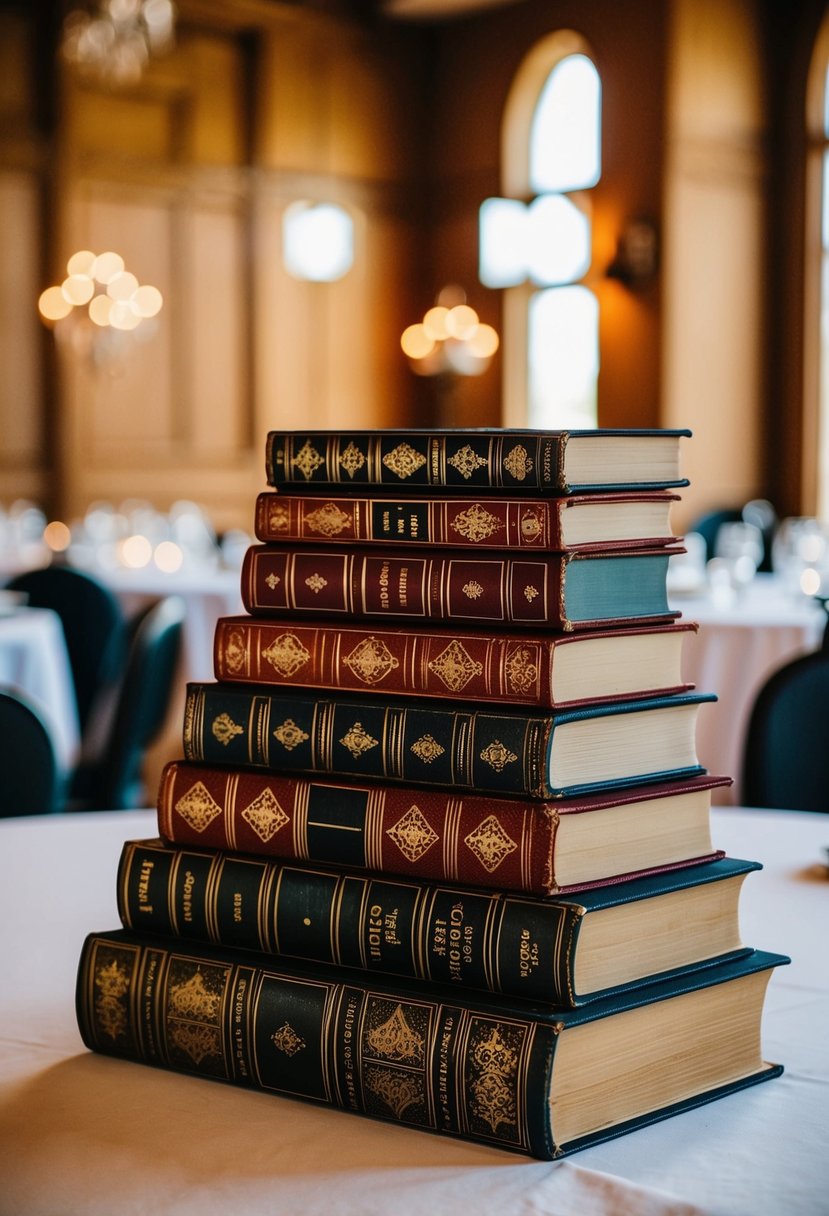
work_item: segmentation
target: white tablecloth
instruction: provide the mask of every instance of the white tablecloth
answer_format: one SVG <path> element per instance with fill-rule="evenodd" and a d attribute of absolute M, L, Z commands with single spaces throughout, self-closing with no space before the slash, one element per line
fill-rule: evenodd
<path fill-rule="evenodd" d="M 59 764 L 68 772 L 76 759 L 79 746 L 79 722 L 70 663 L 60 618 L 52 610 L 24 607 L 0 616 L 0 684 L 10 686 L 22 692 L 37 706 L 46 722 L 53 740 Z"/>
<path fill-rule="evenodd" d="M 152 835 L 156 819 L 149 811 L 0 821 L 0 912 L 4 926 L 0 974 L 0 1212 L 4 1216 L 265 1216 L 431 1216 L 435 1213 L 518 1216 L 824 1216 L 829 1208 L 829 1039 L 829 980 L 826 939 L 829 881 L 818 863 L 829 837 L 829 816 L 717 808 L 713 814 L 714 841 L 734 855 L 758 858 L 767 868 L 747 879 L 741 903 L 743 937 L 752 944 L 790 954 L 794 961 L 772 977 L 764 1020 L 764 1055 L 787 1066 L 783 1077 L 553 1164 L 524 1160 L 498 1150 L 362 1119 L 353 1115 L 90 1054 L 81 1045 L 73 1010 L 75 970 L 83 938 L 88 931 L 115 927 L 115 869 L 123 839 Z"/>
<path fill-rule="evenodd" d="M 760 687 L 777 668 L 792 659 L 819 648 L 827 618 L 821 607 L 813 600 L 784 593 L 776 579 L 768 575 L 759 575 L 748 589 L 729 604 L 716 603 L 709 595 L 692 598 L 674 597 L 673 606 L 681 611 L 684 619 L 699 621 L 699 633 L 686 639 L 683 650 L 683 676 L 701 691 L 717 693 L 718 703 L 703 706 L 698 719 L 697 746 L 701 763 L 711 772 L 734 777 L 734 788 L 715 792 L 719 802 L 741 802 L 740 777 L 744 739 L 750 711 Z"/>

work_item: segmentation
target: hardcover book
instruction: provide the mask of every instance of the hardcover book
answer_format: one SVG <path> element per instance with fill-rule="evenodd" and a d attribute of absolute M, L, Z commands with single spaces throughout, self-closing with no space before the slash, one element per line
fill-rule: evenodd
<path fill-rule="evenodd" d="M 710 826 L 711 791 L 731 784 L 728 777 L 704 776 L 541 803 L 397 785 L 346 783 L 245 769 L 173 761 L 163 769 L 157 804 L 159 834 L 170 842 L 364 870 L 541 895 L 553 895 L 709 859 L 714 855 Z"/>
<path fill-rule="evenodd" d="M 590 490 L 658 489 L 688 485 L 679 470 L 680 439 L 691 434 L 690 430 L 622 429 L 555 431 L 496 429 L 332 431 L 271 431 L 266 440 L 266 475 L 268 484 L 276 488 L 301 486 L 307 490 L 411 487 L 421 491 L 435 488 L 463 492 L 502 491 L 525 494 L 564 494 Z"/>
<path fill-rule="evenodd" d="M 343 620 L 393 618 L 424 623 L 433 620 L 469 625 L 532 625 L 569 631 L 616 624 L 667 621 L 679 616 L 668 603 L 667 578 L 670 557 L 684 550 L 676 547 L 571 550 L 564 554 L 517 557 L 473 556 L 457 551 L 435 556 L 419 556 L 411 550 L 343 547 L 254 545 L 247 550 L 242 566 L 241 591 L 244 609 L 253 615 L 333 618 Z"/>
<path fill-rule="evenodd" d="M 674 693 L 692 688 L 681 677 L 682 644 L 686 636 L 698 628 L 695 623 L 671 623 L 655 626 L 626 626 L 608 630 L 550 633 L 446 631 L 437 627 L 397 627 L 341 624 L 298 623 L 290 619 L 267 619 L 239 616 L 219 618 L 214 635 L 214 675 L 220 681 L 418 696 L 554 708 L 606 700 Z"/>
<path fill-rule="evenodd" d="M 789 960 L 759 951 L 566 1011 L 503 997 L 461 993 L 456 986 L 418 984 L 314 964 L 273 963 L 261 955 L 117 931 L 87 936 L 79 963 L 75 1001 L 79 1028 L 86 1047 L 105 1054 L 280 1095 L 302 1098 L 412 1127 L 478 1141 L 549 1160 L 780 1074 L 781 1068 L 763 1061 L 760 1033 L 764 996 L 772 968 Z"/>
<path fill-rule="evenodd" d="M 669 511 L 679 495 L 657 492 L 595 493 L 557 498 L 485 498 L 420 496 L 416 497 L 345 495 L 326 497 L 266 491 L 258 495 L 255 511 L 255 534 L 262 542 L 361 543 L 426 545 L 431 548 L 524 549 L 544 552 L 618 543 L 652 546 L 673 539 Z"/>
<path fill-rule="evenodd" d="M 717 699 L 712 694 L 688 693 L 542 713 L 516 709 L 481 709 L 465 703 L 339 695 L 216 682 L 187 684 L 183 743 L 185 760 L 232 765 L 256 765 L 279 771 L 345 775 L 544 799 L 702 772 L 696 753 L 695 728 L 700 705 Z"/>
<path fill-rule="evenodd" d="M 443 886 L 340 869 L 270 861 L 256 856 L 168 845 L 153 840 L 125 842 L 117 878 L 118 912 L 125 929 L 254 950 L 271 955 L 336 964 L 365 971 L 447 983 L 568 1007 L 712 961 L 743 950 L 738 923 L 738 899 L 743 880 L 759 863 L 725 859 L 558 898 L 532 898 L 452 885 Z"/>

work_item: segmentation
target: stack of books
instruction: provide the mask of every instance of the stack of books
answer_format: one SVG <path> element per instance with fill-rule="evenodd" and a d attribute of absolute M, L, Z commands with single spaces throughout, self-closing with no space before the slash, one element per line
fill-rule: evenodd
<path fill-rule="evenodd" d="M 266 444 L 267 489 L 255 503 L 256 536 L 241 570 L 245 615 L 220 619 L 215 634 L 215 681 L 187 685 L 183 757 L 164 768 L 158 802 L 159 840 L 126 842 L 116 883 L 122 930 L 88 937 L 79 968 L 77 1017 L 89 1048 L 551 1158 L 778 1074 L 760 1055 L 761 1014 L 768 975 L 784 958 L 749 948 L 740 938 L 740 886 L 758 863 L 725 857 L 712 846 L 711 793 L 730 779 L 706 774 L 695 753 L 695 717 L 708 699 L 681 682 L 681 642 L 695 626 L 678 621 L 667 600 L 667 563 L 679 547 L 670 524 L 682 431 L 271 433 Z"/>

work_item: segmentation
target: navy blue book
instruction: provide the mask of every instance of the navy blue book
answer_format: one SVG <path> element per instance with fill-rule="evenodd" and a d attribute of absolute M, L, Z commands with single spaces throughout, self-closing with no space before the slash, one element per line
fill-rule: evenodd
<path fill-rule="evenodd" d="M 771 969 L 790 960 L 758 951 L 567 1010 L 414 981 L 392 980 L 320 964 L 274 963 L 263 955 L 119 931 L 88 936 L 79 963 L 76 997 L 78 1023 L 85 1045 L 105 1054 L 293 1098 L 550 1159 L 648 1124 L 778 1075 L 783 1068 L 763 1062 L 760 1018 Z"/>
<path fill-rule="evenodd" d="M 739 895 L 746 874 L 761 868 L 758 862 L 724 859 L 557 897 L 536 897 L 286 861 L 145 840 L 124 843 L 117 879 L 118 911 L 125 929 L 260 951 L 273 956 L 332 963 L 371 972 L 441 982 L 569 1007 L 598 997 L 747 950 L 741 941 L 738 916 Z"/>
<path fill-rule="evenodd" d="M 520 709 L 475 708 L 473 704 L 323 693 L 298 689 L 216 682 L 188 683 L 183 736 L 185 759 L 222 765 L 263 767 L 279 772 L 323 773 L 545 799 L 702 773 L 696 752 L 695 727 L 700 705 L 717 699 L 713 694 L 687 693 L 593 705 L 552 712 L 530 712 Z"/>

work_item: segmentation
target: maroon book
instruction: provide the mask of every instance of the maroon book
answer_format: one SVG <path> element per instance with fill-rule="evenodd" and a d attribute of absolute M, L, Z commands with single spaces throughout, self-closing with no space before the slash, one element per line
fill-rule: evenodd
<path fill-rule="evenodd" d="M 648 547 L 674 540 L 670 522 L 670 508 L 679 496 L 668 492 L 594 493 L 553 499 L 428 497 L 345 495 L 322 497 L 318 494 L 270 492 L 259 493 L 255 506 L 255 534 L 262 542 L 365 543 L 496 550 L 515 549 L 540 552 L 621 542 Z"/>
<path fill-rule="evenodd" d="M 163 769 L 157 806 L 159 834 L 168 842 L 291 859 L 351 866 L 374 871 L 546 895 L 600 885 L 721 856 L 712 846 L 710 831 L 711 790 L 731 784 L 729 777 L 704 776 L 542 803 L 441 790 L 296 777 L 244 769 L 175 761 Z"/>
<path fill-rule="evenodd" d="M 299 623 L 286 617 L 276 620 L 234 615 L 218 619 L 214 637 L 214 674 L 219 681 L 404 694 L 554 708 L 641 696 L 661 695 L 690 689 L 681 679 L 682 643 L 698 626 L 693 622 L 554 633 L 447 631 L 438 627 L 378 627 L 374 625 Z"/>
<path fill-rule="evenodd" d="M 391 618 L 416 621 L 433 620 L 464 624 L 539 626 L 564 630 L 671 620 L 680 614 L 671 610 L 666 592 L 669 557 L 683 549 L 664 545 L 652 550 L 623 545 L 516 558 L 503 555 L 482 556 L 453 551 L 431 556 L 393 548 L 258 545 L 249 547 L 243 563 L 240 589 L 247 612 L 268 616 L 331 616 L 344 620 Z"/>

